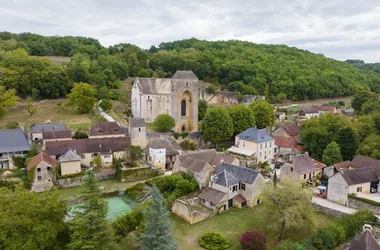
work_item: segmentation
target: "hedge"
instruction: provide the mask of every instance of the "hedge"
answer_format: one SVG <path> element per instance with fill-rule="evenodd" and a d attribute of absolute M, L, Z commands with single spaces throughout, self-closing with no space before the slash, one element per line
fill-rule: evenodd
<path fill-rule="evenodd" d="M 230 240 L 223 235 L 219 233 L 215 232 L 206 232 L 200 237 L 198 241 L 200 246 L 208 250 L 219 250 L 228 249 L 232 244 Z"/>

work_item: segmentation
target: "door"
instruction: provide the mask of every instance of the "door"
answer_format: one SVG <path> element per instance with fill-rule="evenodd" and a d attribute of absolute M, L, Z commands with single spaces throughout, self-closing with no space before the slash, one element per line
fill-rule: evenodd
<path fill-rule="evenodd" d="M 231 208 L 233 205 L 233 199 L 230 199 L 228 202 L 228 208 Z"/>

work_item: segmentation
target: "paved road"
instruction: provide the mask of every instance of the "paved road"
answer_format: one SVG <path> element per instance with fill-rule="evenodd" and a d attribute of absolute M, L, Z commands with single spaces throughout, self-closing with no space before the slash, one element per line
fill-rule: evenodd
<path fill-rule="evenodd" d="M 346 214 L 351 214 L 356 212 L 358 210 L 353 208 L 352 208 L 338 204 L 329 200 L 316 197 L 313 197 L 312 199 L 312 203 L 314 203 L 318 205 L 332 209 L 332 210 L 339 211 Z M 380 215 L 375 214 L 375 216 L 379 219 L 380 219 Z"/>

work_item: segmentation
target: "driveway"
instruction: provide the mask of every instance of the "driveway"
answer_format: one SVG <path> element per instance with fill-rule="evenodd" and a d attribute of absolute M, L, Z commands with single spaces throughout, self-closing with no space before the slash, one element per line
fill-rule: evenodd
<path fill-rule="evenodd" d="M 363 194 L 362 194 L 359 193 L 355 195 L 358 197 L 364 198 L 378 202 L 380 202 L 380 193 Z"/>

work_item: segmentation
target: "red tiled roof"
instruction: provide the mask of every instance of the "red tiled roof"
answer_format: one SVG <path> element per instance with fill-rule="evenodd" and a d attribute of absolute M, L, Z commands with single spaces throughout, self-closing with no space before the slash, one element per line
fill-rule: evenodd
<path fill-rule="evenodd" d="M 348 159 L 347 161 L 341 162 L 334 164 L 334 166 L 337 170 L 345 168 L 348 168 L 350 164 L 350 162 Z"/>
<path fill-rule="evenodd" d="M 27 166 L 28 171 L 29 170 L 37 165 L 42 161 L 43 161 L 53 166 L 57 166 L 58 165 L 57 160 L 51 157 L 44 151 L 33 157 L 29 162 Z"/>
<path fill-rule="evenodd" d="M 242 203 L 246 201 L 246 199 L 240 194 L 237 195 L 233 198 L 240 203 Z"/>
<path fill-rule="evenodd" d="M 301 152 L 305 152 L 305 151 L 302 146 L 298 145 L 294 146 L 293 149 L 297 151 L 303 153 Z"/>
<path fill-rule="evenodd" d="M 312 159 L 312 161 L 315 167 L 319 168 L 317 169 L 321 169 L 325 167 L 326 167 L 326 165 L 314 159 Z"/>
<path fill-rule="evenodd" d="M 279 147 L 284 147 L 291 148 L 293 144 L 293 142 L 292 138 L 287 137 L 275 136 L 274 139 L 275 137 L 275 142 L 273 143 Z"/>

